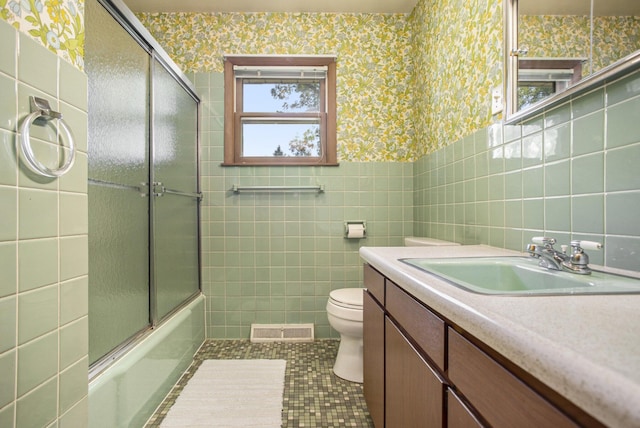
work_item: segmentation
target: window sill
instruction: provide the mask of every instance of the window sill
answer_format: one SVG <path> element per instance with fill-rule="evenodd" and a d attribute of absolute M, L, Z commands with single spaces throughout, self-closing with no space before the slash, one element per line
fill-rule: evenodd
<path fill-rule="evenodd" d="M 340 165 L 339 163 L 221 163 L 220 166 L 225 167 L 252 167 L 256 166 L 261 167 L 325 167 L 336 167 Z"/>

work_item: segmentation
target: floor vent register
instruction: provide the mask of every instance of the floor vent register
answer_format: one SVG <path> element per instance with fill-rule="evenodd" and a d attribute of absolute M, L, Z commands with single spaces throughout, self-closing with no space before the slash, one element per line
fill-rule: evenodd
<path fill-rule="evenodd" d="M 314 339 L 314 324 L 252 324 L 251 329 L 251 335 L 250 340 L 255 343 L 266 342 L 312 342 Z"/>

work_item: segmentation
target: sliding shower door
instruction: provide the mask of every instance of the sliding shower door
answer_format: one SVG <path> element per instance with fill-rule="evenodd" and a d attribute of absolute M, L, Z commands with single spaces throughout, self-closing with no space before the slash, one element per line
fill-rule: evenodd
<path fill-rule="evenodd" d="M 87 24 L 85 67 L 88 75 L 88 162 L 89 184 L 88 190 L 89 224 L 89 358 L 92 363 L 127 340 L 149 326 L 149 198 L 141 196 L 141 188 L 149 179 L 149 77 L 150 56 L 111 16 L 96 0 L 90 0 L 85 3 Z"/>
<path fill-rule="evenodd" d="M 199 292 L 199 229 L 198 140 L 198 98 L 185 80 L 156 50 L 155 45 L 148 44 L 106 0 L 87 0 L 85 4 L 86 42 L 85 62 L 89 91 L 88 135 L 89 215 L 89 364 L 100 366 L 170 314 Z"/>
<path fill-rule="evenodd" d="M 198 174 L 197 131 L 198 106 L 194 99 L 187 93 L 157 58 L 153 58 L 152 91 L 153 120 L 152 125 L 153 145 L 152 154 L 155 189 L 154 204 L 152 208 L 153 218 L 153 243 L 154 255 L 153 264 L 156 316 L 161 319 L 199 290 L 198 247 Z"/>

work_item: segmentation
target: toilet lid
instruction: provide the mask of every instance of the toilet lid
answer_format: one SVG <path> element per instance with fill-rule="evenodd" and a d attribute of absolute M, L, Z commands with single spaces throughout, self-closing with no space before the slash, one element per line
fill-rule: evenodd
<path fill-rule="evenodd" d="M 363 288 L 346 288 L 344 289 L 339 289 L 331 291 L 329 296 L 331 301 L 335 304 L 342 307 L 357 309 L 361 309 L 363 305 Z"/>

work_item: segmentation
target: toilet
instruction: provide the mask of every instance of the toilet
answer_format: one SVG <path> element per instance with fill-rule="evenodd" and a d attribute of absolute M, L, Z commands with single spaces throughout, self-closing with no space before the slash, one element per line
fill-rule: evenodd
<path fill-rule="evenodd" d="M 340 343 L 333 371 L 339 377 L 348 381 L 362 383 L 363 379 L 363 288 L 345 288 L 331 291 L 326 307 L 329 323 L 340 335 Z"/>
<path fill-rule="evenodd" d="M 363 288 L 345 288 L 331 291 L 327 305 L 327 311 L 329 323 L 340 335 L 340 343 L 333 371 L 339 377 L 352 382 L 363 383 Z M 456 243 L 431 238 L 405 237 L 405 246 L 442 246 L 461 245 Z"/>

